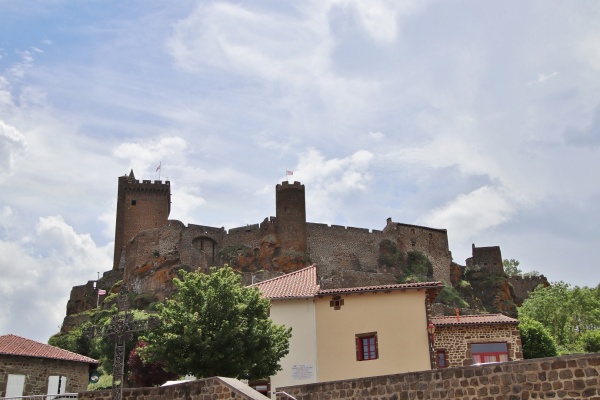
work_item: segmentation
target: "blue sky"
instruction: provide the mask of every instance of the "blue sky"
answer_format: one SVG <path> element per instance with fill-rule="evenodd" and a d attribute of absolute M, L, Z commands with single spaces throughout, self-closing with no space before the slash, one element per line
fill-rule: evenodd
<path fill-rule="evenodd" d="M 390 216 L 394 221 L 447 229 L 454 260 L 464 265 L 472 246 L 501 246 L 503 257 L 519 259 L 524 271 L 538 270 L 551 280 L 580 285 L 599 285 L 600 185 L 598 163 L 600 131 L 600 11 L 595 1 L 383 1 L 324 0 L 299 2 L 265 1 L 18 1 L 0 0 L 0 319 L 0 334 L 12 333 L 43 341 L 59 330 L 70 289 L 111 268 L 118 177 L 133 169 L 138 179 L 159 179 L 155 168 L 162 162 L 161 178 L 172 181 L 173 202 L 171 218 L 191 223 L 230 228 L 259 222 L 275 213 L 274 186 L 283 180 L 287 168 L 306 186 L 308 220 L 312 221 L 381 230 Z"/>

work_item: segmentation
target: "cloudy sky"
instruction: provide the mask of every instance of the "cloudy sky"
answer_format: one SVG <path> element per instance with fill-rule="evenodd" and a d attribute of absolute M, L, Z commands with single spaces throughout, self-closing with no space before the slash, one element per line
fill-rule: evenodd
<path fill-rule="evenodd" d="M 464 265 L 472 246 L 501 246 L 503 257 L 519 259 L 524 271 L 538 270 L 550 280 L 592 286 L 600 283 L 598 263 L 600 234 L 600 8 L 596 1 L 369 0 L 263 1 L 126 1 L 0 0 L 0 334 L 12 333 L 45 342 L 61 325 L 71 287 L 85 283 L 111 267 L 118 177 L 133 169 L 138 179 L 158 179 L 157 165 L 162 164 L 160 179 L 172 181 L 172 220 L 230 228 L 259 222 L 275 213 L 274 185 L 285 179 L 285 169 L 294 170 L 293 178 L 306 185 L 308 220 L 380 230 L 389 216 L 395 221 L 447 229 L 454 260 Z"/>

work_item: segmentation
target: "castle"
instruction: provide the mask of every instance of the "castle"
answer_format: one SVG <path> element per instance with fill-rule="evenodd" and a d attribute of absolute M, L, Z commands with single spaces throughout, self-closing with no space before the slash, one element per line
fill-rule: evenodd
<path fill-rule="evenodd" d="M 254 283 L 316 264 L 321 288 L 355 287 L 403 282 L 413 273 L 406 265 L 410 257 L 426 260 L 426 270 L 420 272 L 431 280 L 443 281 L 453 285 L 464 278 L 465 268 L 453 262 L 446 230 L 395 222 L 389 217 L 382 230 L 378 230 L 308 222 L 306 218 L 305 186 L 298 182 L 283 182 L 275 187 L 275 215 L 255 224 L 228 229 L 169 220 L 171 205 L 170 182 L 144 180 L 140 182 L 132 172 L 118 178 L 117 207 L 113 269 L 104 273 L 98 284 L 99 288 L 110 290 L 115 282 L 122 280 L 136 293 L 144 295 L 147 303 L 162 300 L 173 291 L 172 280 L 180 269 L 208 272 L 210 267 L 227 264 L 241 273 L 243 284 Z M 473 244 L 472 255 L 466 262 L 472 275 L 503 274 L 500 247 L 477 247 Z M 62 328 L 77 323 L 69 317 L 95 307 L 94 296 L 89 295 L 94 286 L 91 281 L 84 285 L 74 287 L 67 307 L 67 316 Z M 525 294 L 540 282 L 518 281 Z M 502 299 L 515 298 L 513 290 L 506 283 Z M 514 303 L 508 315 L 517 315 Z M 504 312 L 500 309 L 487 311 Z"/>

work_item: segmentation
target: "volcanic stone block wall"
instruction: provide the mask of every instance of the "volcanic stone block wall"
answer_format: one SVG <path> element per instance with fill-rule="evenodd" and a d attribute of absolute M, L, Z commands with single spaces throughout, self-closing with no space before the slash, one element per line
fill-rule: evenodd
<path fill-rule="evenodd" d="M 385 234 L 394 237 L 401 247 L 401 250 L 406 253 L 410 251 L 419 251 L 428 257 L 433 266 L 433 276 L 435 280 L 450 282 L 450 268 L 452 260 L 452 255 L 449 249 L 447 230 L 431 228 L 414 225 L 393 222 L 389 217 L 386 226 L 383 231 Z"/>
<path fill-rule="evenodd" d="M 503 274 L 503 262 L 499 246 L 481 247 L 476 247 L 474 243 L 472 246 L 472 256 L 466 260 L 466 267 L 477 271 L 483 269 L 485 269 L 491 273 L 499 274 Z"/>
<path fill-rule="evenodd" d="M 299 399 L 306 400 L 337 399 L 397 400 L 411 399 L 506 400 L 557 398 L 580 399 L 600 399 L 600 353 L 531 360 L 527 360 L 477 366 L 461 367 L 393 375 L 312 384 L 308 385 L 277 388 Z M 284 394 L 277 394 L 277 400 L 288 400 Z"/>
<path fill-rule="evenodd" d="M 478 343 L 506 342 L 508 347 L 509 361 L 521 360 L 523 357 L 520 335 L 518 325 L 506 324 L 497 324 L 493 325 L 445 326 L 438 326 L 435 332 L 435 339 L 434 343 L 436 351 L 445 350 L 448 360 L 449 367 L 462 366 L 468 366 L 472 364 L 471 343 Z"/>
<path fill-rule="evenodd" d="M 529 293 L 536 289 L 537 286 L 541 285 L 544 287 L 548 287 L 549 283 L 546 277 L 542 275 L 538 276 L 509 276 L 509 281 L 513 287 L 515 296 L 515 302 L 517 306 L 521 306 L 525 300 L 529 297 Z"/>
<path fill-rule="evenodd" d="M 23 395 L 40 395 L 48 393 L 48 380 L 49 376 L 65 376 L 67 379 L 66 384 L 65 393 L 73 393 L 82 391 L 87 389 L 89 374 L 89 364 L 80 362 L 31 357 L 26 357 L 7 355 L 0 355 L 0 397 L 5 397 L 8 374 L 26 375 Z"/>
<path fill-rule="evenodd" d="M 265 396 L 245 385 L 235 379 L 218 377 L 210 378 L 181 383 L 173 385 L 161 387 L 135 388 L 123 389 L 123 400 L 236 400 L 266 400 L 270 399 Z M 112 400 L 111 390 L 104 390 L 102 391 L 92 391 L 79 393 L 78 399 L 97 400 Z"/>

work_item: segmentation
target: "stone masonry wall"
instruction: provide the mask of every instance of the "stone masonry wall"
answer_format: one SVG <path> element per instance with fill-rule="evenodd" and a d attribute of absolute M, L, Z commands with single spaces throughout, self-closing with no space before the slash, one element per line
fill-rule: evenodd
<path fill-rule="evenodd" d="M 65 392 L 70 393 L 80 392 L 87 389 L 89 374 L 89 366 L 87 363 L 41 358 L 6 355 L 0 355 L 0 397 L 5 396 L 7 379 L 9 374 L 26 375 L 23 395 L 40 395 L 48 393 L 48 376 L 64 376 L 67 378 Z"/>
<path fill-rule="evenodd" d="M 393 375 L 312 384 L 308 385 L 277 388 L 301 400 L 347 399 L 384 400 L 432 399 L 482 400 L 510 400 L 556 398 L 573 399 L 600 399 L 600 353 L 517 361 L 479 366 L 460 367 Z M 277 400 L 289 400 L 284 394 L 277 394 Z"/>
<path fill-rule="evenodd" d="M 509 276 L 509 281 L 513 287 L 515 296 L 515 302 L 517 306 L 521 306 L 528 297 L 530 292 L 532 292 L 538 285 L 542 285 L 544 287 L 548 287 L 549 283 L 546 277 L 542 275 L 538 276 Z"/>
<path fill-rule="evenodd" d="M 448 360 L 449 367 L 462 366 L 467 366 L 472 364 L 471 344 L 476 343 L 506 342 L 508 346 L 509 357 L 509 361 L 521 360 L 523 357 L 520 335 L 518 325 L 502 324 L 490 325 L 448 326 L 438 326 L 435 332 L 434 346 L 436 351 L 445 350 Z"/>
<path fill-rule="evenodd" d="M 160 387 L 138 388 L 123 389 L 123 400 L 230 400 L 268 400 L 268 398 L 258 392 L 236 380 L 229 378 L 215 377 Z M 97 400 L 111 400 L 111 390 L 103 390 L 101 391 L 91 391 L 79 393 L 78 399 Z"/>

